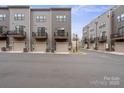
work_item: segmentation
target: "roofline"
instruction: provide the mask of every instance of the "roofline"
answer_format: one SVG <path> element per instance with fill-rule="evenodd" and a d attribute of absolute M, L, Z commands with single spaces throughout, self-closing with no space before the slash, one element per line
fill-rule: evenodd
<path fill-rule="evenodd" d="M 32 8 L 31 11 L 50 11 L 50 9 L 48 8 Z"/>
<path fill-rule="evenodd" d="M 51 8 L 51 10 L 69 10 L 70 12 L 71 8 Z"/>
<path fill-rule="evenodd" d="M 0 5 L 0 9 L 8 9 L 8 7 L 1 7 Z"/>
<path fill-rule="evenodd" d="M 52 10 L 59 11 L 64 11 L 69 10 L 70 12 L 71 8 L 31 8 L 31 11 L 48 11 Z"/>
<path fill-rule="evenodd" d="M 82 28 L 84 28 L 91 24 L 92 22 L 96 22 L 94 21 L 96 20 L 101 16 L 102 16 L 106 13 L 113 10 L 115 7 L 116 9 L 121 6 L 115 5 L 113 7 L 108 9 L 108 10 L 101 14 L 96 17 L 92 20 L 86 25 Z"/>
<path fill-rule="evenodd" d="M 9 5 L 11 6 L 1 7 L 0 8 L 0 9 L 4 9 L 15 8 L 29 8 L 32 10 L 30 11 L 48 11 L 52 10 L 59 11 L 71 11 L 71 8 L 31 8 L 29 7 L 31 6 L 25 5 Z"/>
<path fill-rule="evenodd" d="M 15 5 L 17 6 L 11 5 L 13 6 L 8 6 L 8 8 L 30 8 L 30 6 L 26 5 Z"/>

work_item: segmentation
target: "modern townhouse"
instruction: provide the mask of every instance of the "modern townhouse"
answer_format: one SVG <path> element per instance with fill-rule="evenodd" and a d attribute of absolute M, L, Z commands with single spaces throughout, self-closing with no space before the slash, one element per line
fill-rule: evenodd
<path fill-rule="evenodd" d="M 7 36 L 2 34 L 4 30 L 5 31 L 8 31 L 9 29 L 9 11 L 7 7 L 1 7 L 0 10 L 0 52 L 3 47 L 8 47 L 8 42 L 6 42 L 8 38 L 7 37 Z"/>
<path fill-rule="evenodd" d="M 51 52 L 49 51 L 55 52 L 53 51 L 60 52 L 67 52 L 69 51 L 68 48 L 71 44 L 71 8 L 57 8 L 41 9 L 35 8 L 37 9 L 30 8 L 30 6 L 9 6 L 7 7 L 0 7 L 0 47 L 2 51 L 28 51 L 47 52 L 45 51 Z"/>
<path fill-rule="evenodd" d="M 123 6 L 118 6 L 115 10 L 114 8 L 113 15 L 113 23 L 112 21 L 113 28 L 111 37 L 113 44 L 114 42 L 114 47 L 115 51 L 124 52 L 124 6 L 122 5 Z"/>
<path fill-rule="evenodd" d="M 99 16 L 83 28 L 83 35 L 82 39 L 84 48 L 89 48 L 93 49 L 92 48 L 105 51 L 105 50 L 110 51 L 122 51 L 120 52 L 124 51 L 123 38 L 123 24 L 124 26 L 123 20 L 124 6 L 114 6 L 113 8 L 107 11 L 101 15 Z M 84 34 L 87 33 L 87 35 Z M 84 47 L 87 46 L 89 47 Z"/>
<path fill-rule="evenodd" d="M 51 22 L 50 9 L 31 9 L 31 35 L 32 33 L 31 38 L 31 50 L 34 51 L 39 51 L 40 53 L 40 51 L 44 52 L 49 50 L 47 49 L 50 49 L 51 45 L 51 41 L 50 41 L 52 38 L 51 34 L 52 32 L 50 27 L 52 26 L 50 26 Z"/>
<path fill-rule="evenodd" d="M 69 48 L 70 45 L 71 47 L 71 12 L 69 8 L 61 9 L 62 8 L 58 9 L 60 8 L 55 8 L 51 9 L 52 11 L 52 37 L 53 35 L 52 40 L 52 48 L 59 52 L 67 52 Z"/>

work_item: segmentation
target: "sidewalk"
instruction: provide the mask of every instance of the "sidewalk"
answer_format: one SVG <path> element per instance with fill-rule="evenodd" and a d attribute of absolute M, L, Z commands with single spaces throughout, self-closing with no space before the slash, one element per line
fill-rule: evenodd
<path fill-rule="evenodd" d="M 92 51 L 102 53 L 112 54 L 117 55 L 124 55 L 124 53 L 120 52 L 113 52 L 115 51 L 111 52 L 107 51 L 98 50 L 86 49 L 82 48 L 82 49 Z"/>

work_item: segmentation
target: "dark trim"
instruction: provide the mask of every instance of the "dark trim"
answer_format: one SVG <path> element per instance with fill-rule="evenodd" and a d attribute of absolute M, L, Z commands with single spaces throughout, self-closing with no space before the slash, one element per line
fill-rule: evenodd
<path fill-rule="evenodd" d="M 0 7 L 0 9 L 8 9 L 8 7 Z"/>
<path fill-rule="evenodd" d="M 49 9 L 45 8 L 47 9 L 41 8 L 32 8 L 31 11 L 50 11 L 50 9 Z"/>
<path fill-rule="evenodd" d="M 53 10 L 57 11 L 58 9 L 58 11 L 62 10 L 63 11 L 68 11 L 66 10 L 70 11 L 72 9 L 70 8 L 51 8 L 51 10 Z"/>
<path fill-rule="evenodd" d="M 8 8 L 30 8 L 30 6 L 27 6 L 18 5 L 14 6 L 8 6 Z"/>

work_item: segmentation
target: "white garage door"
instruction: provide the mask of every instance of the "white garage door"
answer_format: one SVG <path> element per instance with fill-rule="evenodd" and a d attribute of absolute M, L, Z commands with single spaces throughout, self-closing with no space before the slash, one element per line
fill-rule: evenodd
<path fill-rule="evenodd" d="M 100 50 L 105 50 L 105 43 L 99 43 L 98 48 Z"/>
<path fill-rule="evenodd" d="M 35 51 L 40 52 L 46 52 L 46 42 L 36 42 L 35 47 Z"/>
<path fill-rule="evenodd" d="M 124 52 L 124 42 L 115 42 L 115 51 L 120 52 Z"/>
<path fill-rule="evenodd" d="M 13 45 L 13 51 L 21 51 L 22 52 L 25 47 L 25 42 L 14 42 Z"/>
<path fill-rule="evenodd" d="M 90 49 L 94 49 L 94 43 L 93 43 L 91 44 L 90 45 Z"/>
<path fill-rule="evenodd" d="M 0 41 L 0 52 L 1 50 L 2 47 L 6 47 L 6 41 Z"/>
<path fill-rule="evenodd" d="M 68 42 L 56 42 L 56 52 L 68 52 Z"/>

